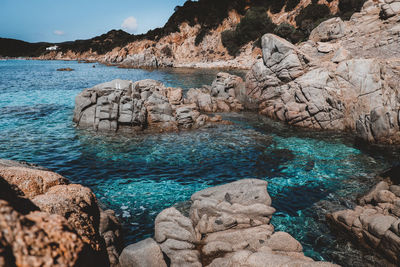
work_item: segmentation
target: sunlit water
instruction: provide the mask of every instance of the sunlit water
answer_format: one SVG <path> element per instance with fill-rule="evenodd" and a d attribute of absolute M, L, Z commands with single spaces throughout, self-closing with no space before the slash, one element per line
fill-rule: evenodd
<path fill-rule="evenodd" d="M 325 223 L 324 213 L 340 206 L 351 206 L 357 194 L 362 193 L 374 183 L 374 175 L 399 159 L 398 154 L 385 148 L 381 150 L 364 150 L 354 144 L 354 138 L 347 134 L 312 132 L 291 128 L 252 113 L 224 114 L 225 119 L 231 120 L 234 124 L 178 133 L 146 135 L 104 134 L 74 128 L 72 121 L 74 97 L 84 88 L 117 78 L 135 80 L 151 78 L 162 81 L 169 86 L 178 86 L 186 89 L 211 83 L 218 70 L 161 70 L 153 71 L 121 69 L 98 65 L 56 61 L 48 62 L 15 60 L 11 61 L 0 61 L 0 158 L 25 161 L 38 164 L 60 173 L 74 182 L 83 184 L 91 188 L 106 208 L 114 209 L 124 224 L 127 243 L 135 242 L 152 235 L 154 218 L 161 210 L 178 202 L 187 201 L 193 193 L 207 187 L 249 177 L 269 180 L 269 191 L 273 199 L 273 205 L 277 210 L 272 221 L 276 228 L 290 233 L 302 243 L 305 253 L 315 259 L 325 259 L 346 265 L 365 264 L 367 257 L 354 248 L 334 239 Z M 70 67 L 76 70 L 71 72 L 57 72 L 56 68 Z"/>

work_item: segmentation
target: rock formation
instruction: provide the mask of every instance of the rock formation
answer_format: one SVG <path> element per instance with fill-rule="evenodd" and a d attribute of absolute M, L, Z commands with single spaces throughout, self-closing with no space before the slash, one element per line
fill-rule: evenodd
<path fill-rule="evenodd" d="M 0 160 L 0 266 L 117 266 L 121 242 L 120 226 L 112 211 L 104 211 L 100 209 L 94 194 L 87 188 L 80 185 L 72 184 L 64 177 L 39 167 L 10 161 Z"/>
<path fill-rule="evenodd" d="M 135 82 L 120 80 L 116 80 L 98 85 L 92 88 L 86 89 L 76 97 L 74 115 L 74 121 L 80 127 L 92 127 L 96 130 L 110 130 L 115 131 L 119 129 L 153 131 L 177 131 L 181 129 L 198 128 L 212 122 L 221 122 L 219 115 L 211 118 L 200 112 L 235 111 L 244 109 L 235 95 L 243 94 L 244 89 L 242 78 L 224 73 L 219 73 L 211 86 L 198 89 L 190 89 L 185 99 L 182 88 L 171 88 L 153 80 L 144 80 Z"/>
<path fill-rule="evenodd" d="M 378 183 L 365 195 L 358 200 L 358 205 L 352 210 L 341 210 L 327 215 L 328 222 L 340 233 L 344 233 L 345 237 L 349 238 L 356 243 L 381 254 L 391 261 L 398 265 L 400 261 L 400 186 L 394 184 L 389 179 Z"/>
<path fill-rule="evenodd" d="M 260 113 L 293 125 L 317 129 L 338 130 L 349 130 L 357 133 L 362 139 L 372 142 L 400 143 L 399 124 L 400 94 L 400 52 L 399 45 L 400 39 L 399 12 L 385 20 L 381 19 L 380 14 L 385 13 L 389 5 L 396 10 L 397 2 L 383 5 L 379 5 L 372 1 L 367 1 L 360 13 L 355 13 L 349 21 L 343 21 L 339 18 L 333 18 L 322 23 L 311 32 L 309 41 L 296 46 L 277 36 L 270 34 L 264 35 L 262 39 L 263 58 L 257 61 L 248 73 L 246 80 L 246 94 L 257 103 Z"/>
<path fill-rule="evenodd" d="M 120 257 L 121 266 L 167 266 L 163 256 L 164 254 L 170 266 L 263 266 L 338 266 L 324 262 L 315 262 L 303 254 L 301 244 L 286 232 L 274 232 L 274 228 L 269 222 L 275 210 L 271 205 L 271 199 L 267 191 L 267 181 L 252 179 L 246 179 L 224 185 L 209 188 L 193 194 L 191 198 L 192 203 L 188 217 L 175 208 L 167 208 L 156 217 L 154 239 L 150 238 L 129 246 L 124 249 Z"/>

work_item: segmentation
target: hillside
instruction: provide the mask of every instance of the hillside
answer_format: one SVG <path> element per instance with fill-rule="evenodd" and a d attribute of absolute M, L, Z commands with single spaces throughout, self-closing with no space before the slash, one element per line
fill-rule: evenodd
<path fill-rule="evenodd" d="M 94 60 L 114 64 L 121 64 L 126 67 L 190 66 L 207 67 L 212 63 L 214 67 L 228 66 L 237 67 L 247 67 L 246 62 L 260 55 L 259 40 L 262 35 L 269 32 L 274 33 L 294 43 L 306 40 L 310 32 L 321 22 L 335 15 L 344 18 L 348 18 L 356 11 L 360 10 L 364 0 L 286 0 L 280 1 L 266 0 L 222 0 L 218 1 L 206 0 L 192 1 L 188 0 L 183 6 L 177 6 L 169 19 L 163 27 L 154 29 L 140 35 L 132 35 L 120 30 L 113 30 L 103 35 L 86 40 L 80 40 L 58 44 L 59 50 L 49 52 L 38 48 L 38 44 L 25 43 L 25 46 L 19 46 L 10 51 L 1 44 L 0 55 L 7 56 L 34 56 L 46 59 Z"/>

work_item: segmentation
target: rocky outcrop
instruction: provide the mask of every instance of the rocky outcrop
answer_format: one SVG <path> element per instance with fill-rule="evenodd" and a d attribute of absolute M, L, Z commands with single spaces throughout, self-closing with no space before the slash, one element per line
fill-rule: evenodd
<path fill-rule="evenodd" d="M 96 130 L 114 131 L 118 130 L 141 131 L 175 131 L 201 127 L 208 123 L 222 122 L 220 118 L 216 116 L 212 118 L 200 112 L 221 112 L 242 110 L 243 108 L 236 95 L 243 94 L 243 82 L 241 78 L 227 73 L 219 73 L 211 86 L 198 89 L 190 89 L 185 99 L 182 89 L 166 87 L 162 83 L 152 80 L 144 80 L 135 82 L 120 80 L 116 80 L 98 85 L 92 88 L 86 89 L 77 96 L 75 101 L 74 120 L 78 126 L 87 127 L 92 127 Z"/>
<path fill-rule="evenodd" d="M 275 209 L 271 207 L 271 199 L 267 191 L 267 181 L 252 179 L 246 179 L 224 185 L 209 188 L 193 194 L 191 198 L 192 203 L 188 218 L 175 208 L 169 208 L 161 212 L 156 218 L 154 239 L 147 239 L 125 248 L 120 257 L 121 266 L 167 266 L 161 256 L 161 251 L 165 256 L 170 266 L 290 266 L 337 266 L 326 262 L 315 262 L 303 254 L 301 244 L 286 232 L 274 232 L 274 228 L 269 222 Z"/>
<path fill-rule="evenodd" d="M 398 265 L 400 261 L 400 186 L 394 184 L 390 181 L 382 181 L 377 184 L 365 195 L 358 200 L 358 205 L 352 210 L 341 210 L 327 215 L 328 221 L 338 233 L 343 234 L 347 238 L 349 238 L 357 244 L 367 248 L 384 256 L 392 262 Z"/>
<path fill-rule="evenodd" d="M 10 161 L 0 160 L 0 261 L 1 265 L 37 266 L 117 266 L 121 243 L 120 226 L 112 211 L 104 211 L 99 208 L 96 197 L 89 188 L 70 183 L 65 177 L 42 168 Z"/>
<path fill-rule="evenodd" d="M 366 3 L 361 13 L 355 13 L 349 22 L 344 22 L 339 18 L 333 18 L 322 23 L 312 31 L 308 42 L 295 46 L 283 39 L 271 34 L 264 35 L 262 39 L 263 59 L 258 60 L 253 66 L 246 77 L 246 93 L 257 105 L 260 113 L 293 125 L 317 129 L 338 130 L 351 130 L 364 140 L 371 142 L 377 142 L 400 143 L 399 118 L 400 104 L 399 95 L 400 67 L 399 32 L 396 27 L 396 17 L 383 21 L 378 17 L 382 9 L 372 1 Z M 355 43 L 360 37 L 360 42 L 370 42 L 379 36 L 389 41 L 372 54 L 364 52 L 360 45 Z M 390 46 L 393 42 L 397 42 L 397 47 Z M 368 35 L 367 31 L 374 32 Z"/>

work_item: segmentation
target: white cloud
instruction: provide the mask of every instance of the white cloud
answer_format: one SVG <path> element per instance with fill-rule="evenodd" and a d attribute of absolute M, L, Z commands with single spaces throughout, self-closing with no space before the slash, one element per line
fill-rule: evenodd
<path fill-rule="evenodd" d="M 65 34 L 65 32 L 60 30 L 56 30 L 53 32 L 56 36 L 57 35 L 61 36 Z"/>
<path fill-rule="evenodd" d="M 123 22 L 121 26 L 122 29 L 130 33 L 132 33 L 136 32 L 138 26 L 136 18 L 132 16 L 131 16 L 127 18 L 123 21 Z"/>

